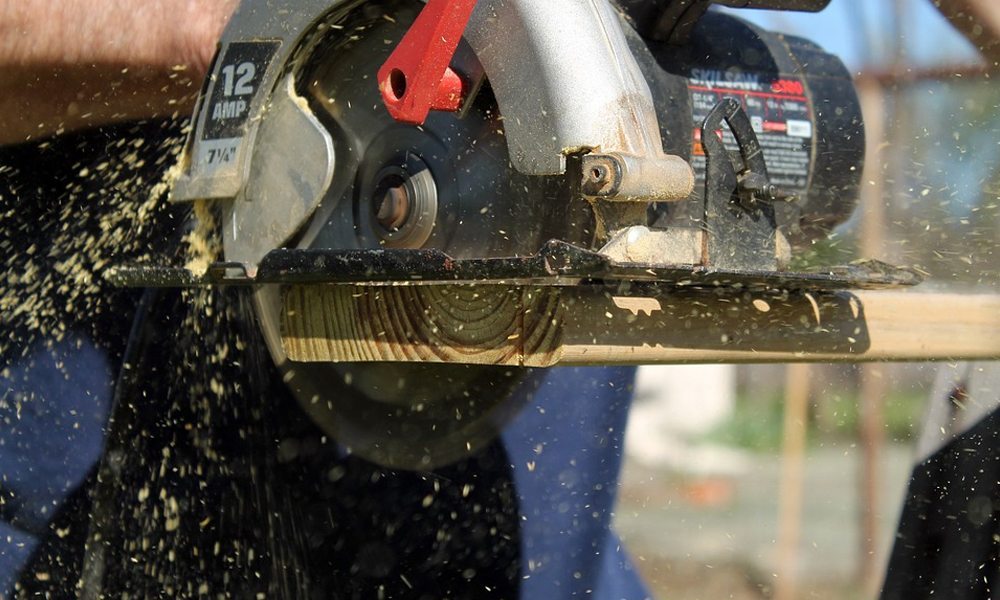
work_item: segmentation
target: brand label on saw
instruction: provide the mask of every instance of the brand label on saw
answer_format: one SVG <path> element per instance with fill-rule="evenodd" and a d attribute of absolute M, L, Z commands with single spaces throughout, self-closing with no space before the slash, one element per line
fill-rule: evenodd
<path fill-rule="evenodd" d="M 763 151 L 771 183 L 792 192 L 803 193 L 807 190 L 813 147 L 813 129 L 812 112 L 802 81 L 796 78 L 775 78 L 763 74 L 736 70 L 692 69 L 688 85 L 692 96 L 694 125 L 692 162 L 699 185 L 703 183 L 706 164 L 705 156 L 701 141 L 701 124 L 714 106 L 725 97 L 732 97 L 740 101 L 750 119 Z M 739 149 L 729 129 L 724 127 L 721 133 L 725 146 L 733 152 Z"/>
<path fill-rule="evenodd" d="M 205 115 L 202 140 L 231 140 L 242 137 L 244 128 L 249 117 L 251 104 L 270 61 L 280 45 L 276 40 L 255 42 L 234 42 L 227 45 L 221 62 L 215 73 L 210 98 L 204 107 Z M 224 148 L 220 147 L 212 157 L 213 164 L 223 164 L 227 159 L 225 148 L 232 147 L 230 142 Z"/>

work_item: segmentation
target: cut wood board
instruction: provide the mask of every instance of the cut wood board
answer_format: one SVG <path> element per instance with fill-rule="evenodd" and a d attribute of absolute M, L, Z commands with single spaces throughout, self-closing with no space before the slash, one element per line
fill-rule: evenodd
<path fill-rule="evenodd" d="M 299 362 L 441 362 L 539 367 L 562 365 L 704 363 L 956 360 L 1000 358 L 1000 295 L 970 295 L 903 292 L 844 292 L 832 294 L 734 292 L 730 290 L 634 290 L 628 294 L 595 286 L 547 287 L 524 285 L 422 285 L 414 286 L 300 285 L 283 289 L 282 342 L 289 359 Z"/>

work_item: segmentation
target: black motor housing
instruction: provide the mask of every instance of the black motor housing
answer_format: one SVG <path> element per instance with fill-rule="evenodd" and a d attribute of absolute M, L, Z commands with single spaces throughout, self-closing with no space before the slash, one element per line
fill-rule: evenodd
<path fill-rule="evenodd" d="M 727 96 L 739 100 L 750 119 L 764 152 L 771 182 L 799 197 L 796 203 L 778 206 L 778 221 L 791 241 L 799 245 L 827 235 L 832 228 L 848 219 L 856 206 L 864 156 L 864 129 L 859 100 L 850 75 L 841 61 L 806 39 L 767 31 L 729 14 L 709 10 L 692 28 L 683 45 L 632 36 L 633 51 L 647 78 L 659 115 L 665 150 L 690 159 L 698 179 L 694 194 L 700 197 L 703 191 L 705 159 L 700 140 L 701 123 L 713 106 Z M 728 149 L 737 150 L 736 141 L 727 129 L 722 135 Z"/>

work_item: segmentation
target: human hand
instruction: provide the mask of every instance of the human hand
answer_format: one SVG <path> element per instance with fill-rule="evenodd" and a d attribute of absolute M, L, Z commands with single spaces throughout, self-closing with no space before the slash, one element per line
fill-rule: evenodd
<path fill-rule="evenodd" d="M 66 131 L 124 121 L 184 114 L 191 110 L 221 33 L 240 0 L 60 0 L 0 0 L 0 144 L 17 143 Z"/>

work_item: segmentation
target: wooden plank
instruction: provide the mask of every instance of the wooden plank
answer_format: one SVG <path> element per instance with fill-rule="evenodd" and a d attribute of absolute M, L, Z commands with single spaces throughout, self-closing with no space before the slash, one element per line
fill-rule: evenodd
<path fill-rule="evenodd" d="M 556 340 L 564 307 L 558 302 L 559 290 L 526 287 L 451 285 L 385 287 L 331 285 L 327 286 L 297 286 L 286 290 L 284 298 L 283 345 L 291 360 L 310 362 L 350 361 L 444 362 L 520 366 L 540 366 L 554 361 L 548 354 L 558 348 Z"/>
<path fill-rule="evenodd" d="M 421 361 L 544 367 L 557 365 L 702 363 L 709 362 L 799 362 L 1000 359 L 1000 295 L 925 294 L 908 292 L 863 292 L 828 294 L 775 294 L 635 289 L 627 294 L 593 286 L 556 287 L 481 285 L 359 286 L 343 285 L 299 285 L 284 289 L 283 344 L 290 360 L 305 362 Z"/>

